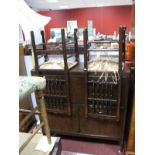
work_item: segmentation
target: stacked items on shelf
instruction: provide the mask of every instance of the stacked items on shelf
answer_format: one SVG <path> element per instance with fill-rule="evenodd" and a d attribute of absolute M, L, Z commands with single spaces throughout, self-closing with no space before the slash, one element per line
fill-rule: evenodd
<path fill-rule="evenodd" d="M 93 42 L 93 48 L 88 46 L 88 34 L 87 29 L 85 29 L 84 34 L 84 63 L 85 85 L 85 113 L 86 117 L 90 118 L 105 120 L 109 121 L 111 120 L 115 122 L 114 124 L 119 124 L 120 120 L 122 120 L 121 111 L 121 97 L 122 91 L 121 93 L 122 78 L 123 74 L 122 73 L 124 69 L 125 41 L 125 33 L 126 27 L 121 26 L 119 30 L 119 42 L 117 41 L 115 42 L 119 43 L 119 48 L 115 49 L 111 49 L 111 42 L 113 43 L 114 41 L 97 41 Z M 117 58 L 112 56 L 107 53 L 112 51 L 116 51 L 119 53 L 118 54 Z M 120 145 L 121 143 L 122 145 L 123 141 L 120 137 Z M 122 133 L 118 136 L 122 137 Z M 92 50 L 93 54 L 91 55 Z M 95 49 L 94 47 L 95 44 Z M 104 53 L 106 54 L 101 54 Z"/>
<path fill-rule="evenodd" d="M 46 90 L 44 94 L 46 100 L 49 123 L 53 133 L 66 135 L 88 137 L 95 138 L 99 138 L 107 140 L 113 140 L 118 142 L 122 147 L 126 110 L 127 101 L 128 93 L 128 83 L 129 73 L 123 68 L 125 47 L 124 44 L 125 32 L 125 28 L 121 26 L 120 30 L 120 34 L 119 49 L 93 49 L 89 48 L 90 43 L 88 42 L 88 38 L 85 29 L 84 34 L 84 66 L 81 60 L 77 65 L 70 69 L 68 67 L 66 61 L 67 56 L 63 57 L 64 59 L 65 65 L 64 69 L 44 69 L 36 68 L 32 71 L 33 75 L 45 76 L 47 81 L 47 85 Z M 95 57 L 90 53 L 95 52 L 92 54 L 100 53 L 100 59 L 98 56 L 95 61 Z M 116 51 L 117 55 L 112 57 L 108 53 Z M 67 45 L 63 43 L 63 51 L 65 51 Z M 113 66 L 107 67 L 109 64 L 113 64 Z M 75 46 L 79 50 L 79 46 Z M 46 53 L 44 51 L 44 56 Z M 97 67 L 98 64 L 100 68 Z"/>
<path fill-rule="evenodd" d="M 54 113 L 62 113 L 70 115 L 71 113 L 71 103 L 70 99 L 69 80 L 69 70 L 74 67 L 78 64 L 78 59 L 77 36 L 76 38 L 77 29 L 75 29 L 74 34 L 74 43 L 70 44 L 66 43 L 65 36 L 65 32 L 63 28 L 61 31 L 61 39 L 62 39 L 61 43 L 51 44 L 46 45 L 43 30 L 42 33 L 41 31 L 43 44 L 42 45 L 42 49 L 37 49 L 35 43 L 34 35 L 32 31 L 31 33 L 32 45 L 34 54 L 35 64 L 35 73 L 33 74 L 37 74 L 39 76 L 45 76 L 47 83 L 45 94 L 44 94 L 47 106 L 47 110 Z M 39 60 L 40 56 L 45 58 L 44 59 L 43 63 L 40 63 Z"/>

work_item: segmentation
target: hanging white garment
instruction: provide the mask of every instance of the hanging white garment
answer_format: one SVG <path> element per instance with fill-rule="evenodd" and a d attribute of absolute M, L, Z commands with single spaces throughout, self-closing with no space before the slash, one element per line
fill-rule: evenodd
<path fill-rule="evenodd" d="M 25 40 L 30 40 L 30 32 L 31 30 L 35 32 L 33 33 L 36 33 L 48 23 L 51 19 L 51 17 L 44 16 L 39 14 L 34 11 L 26 4 L 24 0 L 19 0 L 18 6 L 19 14 L 19 23 L 21 26 L 23 30 L 25 36 Z"/>

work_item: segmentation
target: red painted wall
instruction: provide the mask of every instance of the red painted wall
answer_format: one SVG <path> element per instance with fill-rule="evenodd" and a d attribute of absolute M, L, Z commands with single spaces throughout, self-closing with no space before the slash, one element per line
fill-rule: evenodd
<path fill-rule="evenodd" d="M 132 6 L 112 6 L 108 7 L 98 7 L 90 8 L 74 9 L 70 10 L 46 11 L 41 11 L 37 13 L 39 13 L 46 16 L 50 16 L 52 18 L 51 20 L 45 27 L 46 40 L 48 40 L 50 36 L 50 28 L 66 27 L 67 23 L 67 20 L 77 20 L 78 26 L 79 27 L 87 27 L 87 20 L 93 20 L 93 27 L 96 28 L 96 33 L 99 32 L 105 34 L 113 34 L 113 33 L 115 30 L 118 34 L 118 29 L 120 25 L 126 25 L 127 27 L 127 34 L 131 29 L 132 10 Z"/>

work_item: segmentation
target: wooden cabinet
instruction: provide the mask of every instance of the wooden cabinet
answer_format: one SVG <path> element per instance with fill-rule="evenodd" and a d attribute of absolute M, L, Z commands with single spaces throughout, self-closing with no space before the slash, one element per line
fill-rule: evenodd
<path fill-rule="evenodd" d="M 123 142 L 123 137 L 125 121 L 126 111 L 127 105 L 129 78 L 129 73 L 128 71 L 124 71 L 122 78 L 122 82 L 121 87 L 122 91 L 121 95 L 120 110 L 120 117 L 119 121 L 101 118 L 92 118 L 85 115 L 85 79 L 83 65 L 81 62 L 80 64 L 69 71 L 69 86 L 71 105 L 71 114 L 66 113 L 62 113 L 58 109 L 54 111 L 54 105 L 48 106 L 52 104 L 50 100 L 46 100 L 47 107 L 53 109 L 51 110 L 47 109 L 48 115 L 49 125 L 52 133 L 60 134 L 64 135 L 77 136 L 85 137 L 98 138 L 108 140 L 112 140 L 117 141 L 121 146 Z M 58 79 L 62 76 L 63 73 L 59 72 L 49 71 L 44 72 L 40 70 L 39 73 L 40 76 L 44 76 L 46 77 L 55 75 L 54 76 Z M 55 101 L 56 107 L 61 104 L 60 100 Z M 32 75 L 37 75 L 37 71 L 36 73 L 35 70 L 32 70 Z M 59 85 L 56 86 L 59 87 Z M 61 110 L 61 105 L 60 108 Z"/>
<path fill-rule="evenodd" d="M 38 64 L 38 55 L 42 51 L 36 50 L 33 36 L 32 34 L 32 44 L 34 45 L 35 65 L 35 70 L 32 70 L 32 75 L 43 76 L 46 78 L 46 88 L 44 92 L 44 97 L 46 102 L 46 106 L 48 114 L 48 118 L 51 132 L 57 134 L 73 136 L 77 136 L 94 138 L 101 139 L 119 142 L 122 151 L 123 147 L 124 135 L 126 118 L 127 106 L 128 99 L 129 77 L 130 72 L 127 67 L 122 68 L 122 64 L 124 64 L 125 40 L 125 32 L 126 28 L 121 25 L 119 29 L 120 35 L 119 44 L 119 48 L 113 49 L 112 53 L 117 52 L 116 56 L 118 60 L 117 73 L 117 82 L 113 79 L 112 75 L 109 75 L 112 71 L 108 69 L 108 76 L 108 80 L 102 80 L 102 82 L 98 82 L 99 75 L 103 70 L 98 71 L 94 70 L 89 70 L 88 65 L 90 58 L 89 52 L 93 50 L 93 49 L 88 49 L 88 44 L 87 29 L 84 30 L 84 63 L 79 61 L 75 67 L 68 69 L 65 43 L 64 34 L 64 30 L 62 30 L 62 39 L 64 63 L 64 68 L 60 69 L 41 69 Z M 108 49 L 109 45 L 109 42 L 103 42 L 106 43 L 106 49 L 99 49 L 103 52 L 108 50 L 111 51 L 112 49 Z M 43 50 L 44 54 L 46 54 L 50 51 Z M 94 49 L 94 52 L 97 51 L 98 49 Z M 93 89 L 93 93 L 89 91 Z M 74 53 L 78 56 L 77 52 Z M 111 41 L 110 46 L 111 48 Z"/>

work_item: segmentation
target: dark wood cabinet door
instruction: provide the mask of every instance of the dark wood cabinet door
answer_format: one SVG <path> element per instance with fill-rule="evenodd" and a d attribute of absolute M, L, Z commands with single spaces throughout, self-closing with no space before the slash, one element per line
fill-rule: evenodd
<path fill-rule="evenodd" d="M 66 115 L 59 114 L 55 114 L 48 112 L 48 117 L 50 129 L 52 133 L 65 134 L 69 134 L 67 135 L 74 133 L 78 133 L 79 131 L 79 124 L 78 111 L 78 107 L 74 105 L 72 107 L 72 112 L 71 110 L 72 114 L 70 116 Z"/>

